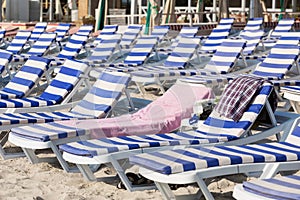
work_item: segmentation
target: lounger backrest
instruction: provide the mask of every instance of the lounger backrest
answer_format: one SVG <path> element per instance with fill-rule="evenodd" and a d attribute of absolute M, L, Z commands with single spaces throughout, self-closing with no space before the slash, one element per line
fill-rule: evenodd
<path fill-rule="evenodd" d="M 116 33 L 118 30 L 118 25 L 105 25 L 98 36 L 97 37 L 94 42 L 95 45 L 99 44 L 103 38 L 104 39 L 111 38 L 112 35 L 116 34 Z"/>
<path fill-rule="evenodd" d="M 159 41 L 163 40 L 164 38 L 168 33 L 170 29 L 170 27 L 168 26 L 155 26 L 152 32 L 151 31 L 151 36 L 158 37 Z"/>
<path fill-rule="evenodd" d="M 9 82 L 1 91 L 16 94 L 16 98 L 21 98 L 27 95 L 30 91 L 37 83 L 43 75 L 48 69 L 48 66 L 50 62 L 50 60 L 42 57 L 32 56 L 30 56 L 30 57 L 25 63 L 18 71 L 15 75 Z"/>
<path fill-rule="evenodd" d="M 93 29 L 93 26 L 91 25 L 84 25 L 80 26 L 80 27 L 76 33 L 77 35 L 88 36 L 90 35 Z"/>
<path fill-rule="evenodd" d="M 113 35 L 109 35 L 109 37 L 105 37 L 105 39 L 103 38 L 98 45 L 94 48 L 92 53 L 91 56 L 88 57 L 88 60 L 101 62 L 108 61 L 110 57 L 111 57 L 113 53 L 119 46 L 121 39 L 122 36 L 119 34 L 115 34 Z"/>
<path fill-rule="evenodd" d="M 70 59 L 74 59 L 79 53 L 86 43 L 88 36 L 84 35 L 81 35 L 73 34 L 63 49 L 57 56 L 59 58 Z"/>
<path fill-rule="evenodd" d="M 260 30 L 262 26 L 263 20 L 263 18 L 250 18 L 247 23 L 243 30 L 244 31 L 253 31 Z"/>
<path fill-rule="evenodd" d="M 177 67 L 175 68 L 183 69 L 188 63 L 195 53 L 196 51 L 199 47 L 200 39 L 198 38 L 185 37 L 181 37 L 179 41 L 177 46 L 174 48 L 172 52 L 168 57 L 164 63 L 164 65 L 166 68 L 168 67 L 172 68 Z"/>
<path fill-rule="evenodd" d="M 282 34 L 283 33 L 289 32 L 292 28 L 294 24 L 295 19 L 281 19 L 278 23 L 277 25 L 271 34 L 271 37 L 280 37 Z"/>
<path fill-rule="evenodd" d="M 240 56 L 244 49 L 246 45 L 246 41 L 242 40 L 233 40 L 227 39 L 222 42 L 222 43 L 212 57 L 208 64 L 206 64 L 205 69 L 212 70 L 221 74 L 224 74 L 230 72 L 230 71 L 235 64 L 237 60 Z"/>
<path fill-rule="evenodd" d="M 29 41 L 34 42 L 38 39 L 43 32 L 45 32 L 47 26 L 47 22 L 38 22 L 35 26 L 33 30 L 32 31 L 31 35 L 29 39 Z"/>
<path fill-rule="evenodd" d="M 122 39 L 120 44 L 122 45 L 120 46 L 132 45 L 133 43 L 140 34 L 142 30 L 143 25 L 129 25 L 127 29 L 123 34 Z"/>
<path fill-rule="evenodd" d="M 183 26 L 180 31 L 178 35 L 178 36 L 183 37 L 181 36 L 190 37 L 195 37 L 197 34 L 199 30 L 199 27 L 195 27 Z M 178 39 L 180 39 L 179 37 Z"/>
<path fill-rule="evenodd" d="M 300 36 L 293 32 L 289 33 L 286 33 L 278 40 L 276 44 L 271 50 L 267 57 L 262 62 L 258 64 L 253 73 L 253 74 L 261 76 L 267 77 L 270 79 L 282 79 L 285 75 L 287 71 L 291 69 L 291 68 L 295 63 L 299 56 L 299 49 L 298 45 L 300 37 Z"/>
<path fill-rule="evenodd" d="M 58 73 L 55 77 L 51 82 L 50 84 L 40 96 L 40 98 L 45 100 L 54 102 L 55 103 L 59 103 L 65 98 L 68 93 L 72 91 L 72 90 L 79 81 L 81 76 L 82 75 L 87 73 L 88 66 L 85 64 L 81 62 L 73 60 L 66 60 L 63 65 L 60 69 Z"/>
<path fill-rule="evenodd" d="M 37 40 L 32 46 L 27 53 L 27 54 L 39 56 L 43 56 L 47 53 L 51 46 L 55 41 L 56 37 L 56 33 L 44 33 L 40 35 L 40 36 Z"/>
<path fill-rule="evenodd" d="M 124 64 L 140 65 L 144 64 L 144 63 L 149 57 L 153 51 L 156 45 L 157 45 L 158 39 L 157 37 L 145 36 L 139 38 L 134 46 L 130 51 L 128 55 L 124 60 Z"/>
<path fill-rule="evenodd" d="M 128 84 L 130 80 L 130 75 L 125 73 L 117 72 L 103 72 L 85 97 L 70 111 L 73 113 L 79 113 L 85 115 L 92 115 L 99 118 L 105 117 L 106 115 L 118 101 Z"/>
<path fill-rule="evenodd" d="M 70 28 L 71 24 L 67 23 L 60 23 L 56 28 L 55 33 L 57 34 L 56 39 L 57 42 L 59 42 L 63 40 L 66 35 L 67 35 Z"/>
<path fill-rule="evenodd" d="M 5 68 L 6 69 L 8 68 L 8 64 L 9 64 L 13 57 L 13 53 L 9 52 L 10 51 L 2 50 L 0 48 L 0 74 L 4 75 Z"/>
<path fill-rule="evenodd" d="M 217 27 L 212 30 L 212 31 L 201 47 L 201 50 L 206 51 L 215 51 L 219 45 L 223 42 L 224 39 L 228 39 L 227 38 L 231 30 L 233 22 L 233 19 L 229 18 L 227 19 L 221 19 L 221 20 Z"/>
<path fill-rule="evenodd" d="M 246 46 L 243 51 L 244 56 L 245 55 L 249 55 L 253 54 L 255 50 L 259 43 L 262 39 L 264 32 L 263 30 L 257 30 L 253 31 L 242 31 L 244 32 L 240 35 L 243 40 L 247 41 Z"/>
<path fill-rule="evenodd" d="M 0 41 L 2 42 L 4 40 L 6 32 L 6 29 L 0 29 Z"/>
<path fill-rule="evenodd" d="M 31 32 L 29 31 L 25 31 L 19 30 L 16 35 L 12 41 L 10 43 L 6 49 L 6 50 L 11 52 L 15 54 L 20 54 L 28 40 L 31 34 Z"/>
<path fill-rule="evenodd" d="M 262 110 L 264 106 L 268 99 L 268 98 L 272 91 L 273 87 L 270 83 L 264 83 L 260 89 L 258 93 L 253 99 L 243 114 L 239 121 L 234 121 L 231 119 L 222 116 L 214 111 L 210 115 L 203 123 L 199 124 L 196 132 L 200 133 L 201 137 L 205 135 L 209 138 L 227 137 L 229 140 L 236 139 L 242 136 L 246 131 L 250 129 L 253 124 Z M 195 138 L 198 136 L 195 134 Z"/>

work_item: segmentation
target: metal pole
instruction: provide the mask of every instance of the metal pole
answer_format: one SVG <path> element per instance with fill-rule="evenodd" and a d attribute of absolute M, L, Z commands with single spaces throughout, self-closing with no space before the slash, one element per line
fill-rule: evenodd
<path fill-rule="evenodd" d="M 44 21 L 43 20 L 43 0 L 41 0 L 40 3 L 40 22 Z"/>
<path fill-rule="evenodd" d="M 292 0 L 292 11 L 295 12 L 297 11 L 297 1 L 296 0 Z"/>
<path fill-rule="evenodd" d="M 49 14 L 49 21 L 53 21 L 53 0 L 50 0 Z"/>
<path fill-rule="evenodd" d="M 250 0 L 250 10 L 249 14 L 250 16 L 248 17 L 253 18 L 254 16 L 254 9 L 255 5 L 254 7 L 255 2 L 254 1 L 256 0 Z"/>
<path fill-rule="evenodd" d="M 133 24 L 134 22 L 135 9 L 136 5 L 136 0 L 131 0 L 131 11 L 130 9 L 131 21 L 127 23 L 129 24 Z"/>
<path fill-rule="evenodd" d="M 215 22 L 216 22 L 216 9 L 217 5 L 216 0 L 213 0 L 213 8 L 212 21 Z"/>
<path fill-rule="evenodd" d="M 242 22 L 245 22 L 246 20 L 245 15 L 246 17 L 246 0 L 241 0 L 241 18 Z"/>

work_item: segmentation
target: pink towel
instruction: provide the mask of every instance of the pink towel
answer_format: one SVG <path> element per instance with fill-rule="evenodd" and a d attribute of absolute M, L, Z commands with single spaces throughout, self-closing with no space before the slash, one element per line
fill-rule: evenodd
<path fill-rule="evenodd" d="M 110 137 L 124 135 L 140 135 L 162 133 L 170 132 L 179 128 L 182 119 L 190 117 L 193 111 L 193 106 L 196 101 L 203 99 L 213 98 L 214 96 L 211 89 L 201 85 L 195 85 L 175 84 L 163 95 L 145 107 L 133 114 L 128 114 L 112 118 L 85 120 L 77 120 L 63 121 L 59 123 L 76 127 L 83 129 L 89 129 L 92 138 Z"/>

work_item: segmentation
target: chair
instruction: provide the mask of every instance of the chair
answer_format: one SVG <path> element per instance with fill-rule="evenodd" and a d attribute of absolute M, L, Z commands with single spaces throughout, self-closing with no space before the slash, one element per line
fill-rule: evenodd
<path fill-rule="evenodd" d="M 31 92 L 34 88 L 34 86 L 38 85 L 39 82 L 42 76 L 46 74 L 49 66 L 50 60 L 40 57 L 36 56 L 32 55 L 34 56 L 31 56 L 6 85 L 1 89 L 0 94 L 0 99 L 13 99 L 22 98 L 26 96 L 31 93 Z M 11 56 L 13 56 L 10 54 L 6 54 Z"/>
<path fill-rule="evenodd" d="M 51 66 L 58 66 L 63 64 L 66 59 L 71 59 L 71 60 L 75 59 L 83 48 L 87 41 L 88 37 L 89 36 L 73 34 L 68 41 L 62 50 L 55 56 L 51 55 L 46 58 L 52 59 L 51 60 Z"/>
<path fill-rule="evenodd" d="M 167 41 L 168 44 L 170 41 L 167 36 L 170 29 L 170 27 L 165 25 L 160 25 L 162 26 L 154 26 L 154 28 L 152 32 L 151 31 L 151 36 L 157 37 L 159 41 L 158 41 L 160 45 L 164 40 L 168 40 Z"/>
<path fill-rule="evenodd" d="M 9 113 L 26 112 L 43 111 L 43 106 L 45 110 L 50 109 L 54 105 L 67 103 L 78 90 L 81 85 L 85 81 L 86 85 L 89 85 L 84 76 L 88 73 L 89 69 L 87 65 L 83 63 L 77 61 L 67 60 L 61 68 L 57 75 L 53 78 L 51 82 L 43 92 L 39 96 L 15 99 L 4 99 L 0 100 L 0 113 Z"/>
<path fill-rule="evenodd" d="M 295 200 L 300 198 L 300 194 L 299 189 L 300 187 L 299 182 L 300 178 L 299 175 L 290 175 L 286 176 L 271 178 L 267 179 L 253 180 L 239 184 L 234 187 L 233 196 L 236 200 L 243 199 L 254 200 L 259 199 L 263 200 L 282 199 L 293 199 Z"/>
<path fill-rule="evenodd" d="M 104 63 L 108 63 L 113 61 L 113 58 L 116 58 L 115 54 L 122 55 L 122 52 L 120 47 L 121 35 L 117 34 L 112 34 L 114 35 L 108 35 L 104 38 L 102 38 L 98 45 L 91 51 L 91 55 L 87 56 L 87 58 L 81 60 L 86 63 L 90 66 L 95 67 L 99 66 L 99 64 Z"/>
<path fill-rule="evenodd" d="M 39 38 L 42 33 L 44 33 L 47 27 L 47 22 L 40 22 L 36 23 L 36 24 L 31 32 L 31 34 L 28 40 L 30 43 L 31 44 L 32 44 Z"/>
<path fill-rule="evenodd" d="M 103 118 L 107 116 L 111 111 L 121 97 L 125 90 L 130 80 L 129 75 L 123 73 L 117 72 L 103 72 L 93 86 L 85 96 L 74 107 L 70 107 L 75 104 L 69 105 L 69 111 L 41 112 L 15 113 L 6 113 L 0 114 L 0 130 L 9 130 L 14 127 L 16 127 L 38 123 L 46 123 L 61 120 L 81 119 L 80 120 L 92 118 Z M 0 153 L 3 159 L 5 159 L 17 156 L 20 154 L 9 153 L 5 152 L 4 148 L 1 148 Z M 55 110 L 60 110 L 62 109 L 66 110 L 66 105 L 62 105 L 60 109 L 59 106 L 55 106 Z M 2 141 L 2 147 L 4 146 L 4 141 Z M 48 139 L 52 139 L 51 135 Z"/>
<path fill-rule="evenodd" d="M 106 63 L 94 64 L 95 68 L 91 72 L 91 76 L 94 77 L 98 77 L 99 75 L 103 70 L 112 71 L 126 72 L 134 70 L 138 70 L 138 66 L 142 66 L 144 64 L 150 59 L 153 54 L 154 51 L 157 44 L 158 39 L 156 37 L 148 36 L 143 36 L 138 39 L 136 43 L 129 52 L 126 56 L 123 61 L 119 62 L 111 63 Z"/>
<path fill-rule="evenodd" d="M 224 146 L 198 147 L 164 151 L 160 151 L 151 153 L 136 155 L 129 158 L 132 164 L 136 164 L 142 167 L 139 172 L 145 177 L 149 179 L 154 180 L 157 186 L 165 198 L 176 198 L 168 186 L 169 183 L 178 184 L 184 184 L 197 183 L 206 199 L 214 199 L 212 195 L 205 184 L 204 179 L 219 176 L 241 173 L 247 173 L 251 175 L 251 173 L 260 174 L 260 178 L 270 178 L 280 171 L 295 170 L 299 170 L 299 117 L 294 122 L 294 124 L 288 126 L 280 142 L 271 142 L 259 144 L 243 145 L 239 144 Z M 243 199 L 248 199 L 247 196 L 243 196 Z"/>
<path fill-rule="evenodd" d="M 233 36 L 233 38 L 231 35 L 230 39 L 237 39 L 241 38 L 241 37 L 244 33 L 245 32 L 249 32 L 261 30 L 263 21 L 263 18 L 250 18 L 247 22 L 244 28 L 239 32 L 237 36 Z"/>
<path fill-rule="evenodd" d="M 13 53 L 14 54 L 20 54 L 24 49 L 25 45 L 26 45 L 31 34 L 31 31 L 27 31 L 19 30 L 16 35 L 13 39 L 8 45 L 6 49 L 8 51 Z"/>
<path fill-rule="evenodd" d="M 87 48 L 93 48 L 97 46 L 101 41 L 102 39 L 106 39 L 111 38 L 112 35 L 115 35 L 118 30 L 118 25 L 105 25 L 99 34 L 92 43 L 89 43 L 84 46 Z"/>
<path fill-rule="evenodd" d="M 62 50 L 63 45 L 64 47 L 63 41 L 64 43 L 66 39 L 67 40 L 69 33 L 69 32 L 71 25 L 70 23 L 59 23 L 59 24 L 56 28 L 54 32 L 56 33 L 56 41 Z"/>
<path fill-rule="evenodd" d="M 81 26 L 80 26 L 76 33 L 78 35 L 86 36 L 89 37 L 93 29 L 93 26 L 91 25 L 83 25 Z"/>
<path fill-rule="evenodd" d="M 264 37 L 263 44 L 266 46 L 272 47 L 279 38 L 284 34 L 291 31 L 292 28 L 293 30 L 294 22 L 295 21 L 292 17 L 291 19 L 282 19 L 280 20 L 275 28 L 276 29 L 271 30 L 265 38 Z"/>
<path fill-rule="evenodd" d="M 49 52 L 51 45 L 53 45 L 55 43 L 56 37 L 57 36 L 56 33 L 42 33 L 38 39 L 36 41 L 31 47 L 28 52 L 20 54 L 16 54 L 13 56 L 12 63 L 14 65 L 22 63 L 23 63 L 30 58 L 29 57 L 33 55 L 42 57 L 43 56 L 47 55 L 48 51 Z"/>
<path fill-rule="evenodd" d="M 150 70 L 150 68 L 146 68 L 148 70 L 133 72 L 131 72 L 132 76 L 132 81 L 135 82 L 142 93 L 145 93 L 142 83 L 153 83 L 157 84 L 162 92 L 164 92 L 164 86 L 162 82 L 168 80 L 175 80 L 179 77 L 184 76 L 190 76 L 198 74 L 223 74 L 228 73 L 232 71 L 235 64 L 240 56 L 242 56 L 242 53 L 245 46 L 245 41 L 241 40 L 225 40 L 220 46 L 217 51 L 212 57 L 210 61 L 206 64 L 204 68 L 188 69 L 187 63 L 197 51 L 198 44 L 197 42 L 198 38 L 185 38 L 182 47 L 179 42 L 178 50 L 176 47 L 174 50 L 174 55 L 172 51 L 173 57 L 168 57 L 167 61 L 171 62 L 167 64 L 171 67 L 155 67 L 154 70 Z M 190 45 L 190 46 L 185 45 L 186 40 L 190 42 L 186 43 Z"/>
<path fill-rule="evenodd" d="M 10 71 L 8 67 L 10 62 L 11 62 L 13 55 L 14 54 L 10 52 L 5 50 L 0 49 L 0 73 L 3 79 L 3 77 L 5 77 L 8 72 L 9 76 L 10 74 L 11 76 Z"/>
<path fill-rule="evenodd" d="M 242 137 L 247 135 L 263 108 L 267 103 L 268 96 L 272 90 L 271 84 L 264 84 L 261 88 L 258 93 L 245 111 L 241 120 L 237 122 L 233 122 L 233 120 L 216 115 L 216 113 L 212 113 L 207 120 L 198 124 L 197 131 L 168 133 L 149 135 L 137 135 L 135 131 L 127 131 L 125 136 L 113 137 L 89 140 L 85 141 L 83 140 L 76 142 L 61 145 L 60 148 L 63 152 L 63 157 L 67 162 L 76 163 L 85 178 L 89 180 L 97 180 L 88 165 L 109 163 L 113 165 L 126 188 L 131 191 L 135 190 L 126 177 L 125 174 L 122 162 L 117 162 L 129 157 L 129 155 L 134 155 L 143 152 L 149 152 L 168 149 L 181 149 L 188 146 L 203 146 L 217 144 L 223 145 L 231 142 L 242 143 L 252 142 L 258 139 L 264 138 L 268 134 L 275 134 L 280 129 L 286 127 L 282 125 L 269 130 L 256 135 L 258 138 L 251 139 L 252 136 Z M 82 130 L 81 127 L 76 130 Z M 99 133 L 102 131 L 96 131 Z"/>
<path fill-rule="evenodd" d="M 158 51 L 168 52 L 172 52 L 173 49 L 177 46 L 179 41 L 181 37 L 195 37 L 197 34 L 199 30 L 199 27 L 193 27 L 187 26 L 183 26 L 178 34 L 175 39 L 173 39 L 169 42 L 171 42 L 171 46 L 169 47 L 167 47 L 157 48 Z"/>
<path fill-rule="evenodd" d="M 35 147 L 52 148 L 53 142 L 57 145 L 66 140 L 81 140 L 85 137 L 87 138 L 106 137 L 104 136 L 110 137 L 120 135 L 133 133 L 142 135 L 147 133 L 149 134 L 168 131 L 173 131 L 179 127 L 181 119 L 190 116 L 194 102 L 203 99 L 212 97 L 211 90 L 202 86 L 198 85 L 193 86 L 189 85 L 177 85 L 173 87 L 161 97 L 144 108 L 134 113 L 105 119 L 89 120 L 73 120 L 68 123 L 62 122 L 51 123 L 31 126 L 21 127 L 13 132 L 9 137 L 11 142 L 24 148 L 34 149 Z M 64 161 L 59 153 L 58 158 L 65 170 L 69 170 L 68 166 Z M 41 128 L 48 131 L 41 135 Z M 34 162 L 31 155 L 29 159 Z M 97 102 L 104 102 L 101 99 Z M 25 146 L 30 143 L 32 146 Z M 16 115 L 13 117 L 21 118 Z M 0 120 L 3 116 L 0 115 Z M 190 98 L 184 98 L 188 96 Z"/>
<path fill-rule="evenodd" d="M 248 68 L 244 70 L 239 70 L 230 74 L 226 75 L 221 74 L 216 76 L 208 74 L 197 75 L 180 79 L 180 81 L 196 83 L 201 83 L 215 85 L 227 83 L 229 79 L 230 80 L 240 74 L 245 72 L 249 72 L 257 76 L 263 77 L 266 79 L 270 80 L 277 86 L 282 86 L 286 84 L 292 84 L 292 82 L 282 78 L 293 68 L 291 67 L 296 66 L 296 71 L 300 72 L 298 63 L 299 53 L 298 42 L 299 44 L 299 35 L 295 33 L 285 33 L 285 35 L 280 38 L 263 61 L 257 64 L 254 69 Z M 197 74 L 197 72 L 194 73 Z"/>
<path fill-rule="evenodd" d="M 2 49 L 6 48 L 7 44 L 6 37 L 5 39 L 6 29 L 0 29 L 0 48 L 4 48 Z"/>
<path fill-rule="evenodd" d="M 136 40 L 141 34 L 141 33 L 143 26 L 141 25 L 135 25 L 131 24 L 133 25 L 128 25 L 127 29 L 125 31 L 122 36 L 122 39 L 120 44 L 121 48 L 126 49 L 127 49 L 131 48 L 134 44 Z"/>
<path fill-rule="evenodd" d="M 199 52 L 200 53 L 205 54 L 209 54 L 214 53 L 217 49 L 218 46 L 222 43 L 224 39 L 227 39 L 232 27 L 234 19 L 232 18 L 224 18 L 226 19 L 221 19 L 219 23 L 212 31 L 207 38 L 204 38 L 204 40 L 202 36 L 201 46 Z"/>

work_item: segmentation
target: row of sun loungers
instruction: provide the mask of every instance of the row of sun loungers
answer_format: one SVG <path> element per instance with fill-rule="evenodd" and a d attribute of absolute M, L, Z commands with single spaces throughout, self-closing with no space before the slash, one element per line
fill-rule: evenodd
<path fill-rule="evenodd" d="M 19 157 L 20 154 L 8 153 L 4 147 L 7 141 L 19 146 L 32 163 L 49 160 L 44 158 L 40 159 L 34 152 L 38 149 L 51 149 L 65 171 L 80 171 L 86 179 L 93 181 L 97 180 L 93 170 L 100 164 L 112 164 L 126 189 L 130 191 L 153 188 L 153 186 L 137 186 L 132 184 L 126 174 L 129 165 L 136 165 L 140 167 L 140 173 L 145 177 L 155 182 L 156 188 L 160 190 L 164 198 L 171 199 L 176 198 L 168 184 L 184 184 L 197 183 L 205 199 L 213 199 L 203 179 L 217 176 L 240 173 L 262 172 L 261 177 L 266 179 L 237 185 L 233 194 L 235 198 L 254 198 L 267 195 L 270 199 L 288 197 L 297 199 L 299 194 L 296 190 L 286 191 L 286 187 L 298 187 L 299 177 L 295 176 L 271 179 L 280 170 L 299 170 L 299 114 L 276 111 L 276 98 L 280 91 L 275 87 L 281 87 L 285 97 L 290 98 L 296 110 L 299 99 L 299 83 L 295 77 L 283 79 L 293 69 L 299 73 L 299 46 L 300 36 L 298 32 L 287 32 L 292 28 L 293 20 L 281 20 L 285 31 L 280 26 L 266 37 L 273 38 L 273 46 L 267 51 L 263 48 L 264 55 L 261 62 L 253 67 L 248 67 L 245 57 L 254 55 L 259 45 L 266 43 L 265 34 L 261 29 L 262 19 L 256 18 L 249 21 L 243 31 L 236 37 L 228 39 L 234 19 L 222 19 L 217 26 L 208 37 L 197 37 L 198 28 L 184 27 L 178 37 L 172 40 L 166 36 L 170 28 L 165 26 L 155 28 L 150 36 L 141 36 L 142 25 L 130 25 L 122 35 L 117 33 L 118 25 L 106 26 L 97 38 L 91 38 L 92 26 L 83 26 L 74 34 L 65 40 L 70 26 L 62 23 L 55 33 L 45 32 L 48 23 L 38 23 L 33 31 L 18 31 L 16 36 L 0 54 L 0 62 L 3 77 L 14 68 L 15 74 L 8 83 L 0 92 L 0 123 L 3 136 L 0 145 L 0 154 L 3 159 Z M 144 82 L 155 82 L 165 94 L 156 100 L 134 113 L 110 117 L 124 95 L 132 109 L 136 109 L 127 90 L 131 82 L 135 82 L 141 92 L 145 93 Z M 220 100 L 207 119 L 197 122 L 196 130 L 177 132 L 182 120 L 188 118 L 192 115 L 195 102 L 215 98 L 213 89 L 208 86 L 227 84 Z M 30 96 L 44 75 L 49 83 L 39 96 Z M 251 144 L 272 135 L 276 135 L 279 141 L 273 143 Z M 89 90 L 79 102 L 71 102 L 79 92 L 85 89 Z M 165 92 L 164 81 L 181 79 Z M 268 129 L 252 134 L 252 129 L 258 125 Z M 245 66 L 240 71 L 235 67 L 241 58 Z M 239 114 L 238 119 L 227 116 L 229 110 Z M 211 58 L 204 67 L 199 67 L 205 56 Z M 29 40 L 30 48 L 25 54 L 24 49 Z M 289 185 L 290 180 L 298 180 L 293 186 Z M 76 168 L 69 167 L 68 162 L 76 164 Z M 96 81 L 90 85 L 91 74 Z M 55 76 L 51 77 L 55 66 L 57 68 Z M 248 71 L 248 75 L 240 74 Z M 22 48 L 16 47 L 22 43 Z"/>

